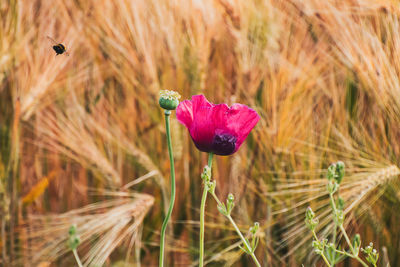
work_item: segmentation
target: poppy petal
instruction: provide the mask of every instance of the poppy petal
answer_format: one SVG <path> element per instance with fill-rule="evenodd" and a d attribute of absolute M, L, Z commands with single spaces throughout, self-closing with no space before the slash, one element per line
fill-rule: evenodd
<path fill-rule="evenodd" d="M 229 109 L 228 105 L 224 104 L 218 104 L 213 107 L 211 122 L 212 121 L 213 122 L 215 130 L 218 132 L 216 133 L 221 133 L 226 132 L 226 127 L 227 117 Z"/>
<path fill-rule="evenodd" d="M 234 104 L 229 110 L 227 116 L 226 126 L 232 134 L 237 137 L 236 147 L 236 151 L 237 151 L 255 125 L 256 125 L 260 118 L 256 111 L 242 104 Z"/>
<path fill-rule="evenodd" d="M 176 110 L 176 116 L 179 122 L 186 126 L 189 130 L 190 129 L 193 121 L 193 108 L 192 101 L 188 100 L 185 100 L 179 104 Z"/>
<path fill-rule="evenodd" d="M 212 120 L 212 116 L 213 106 L 203 95 L 196 95 L 192 97 L 193 111 L 193 122 L 190 128 L 188 128 L 191 136 L 197 147 L 202 151 L 208 152 L 211 146 L 212 141 L 214 136 L 214 125 Z"/>

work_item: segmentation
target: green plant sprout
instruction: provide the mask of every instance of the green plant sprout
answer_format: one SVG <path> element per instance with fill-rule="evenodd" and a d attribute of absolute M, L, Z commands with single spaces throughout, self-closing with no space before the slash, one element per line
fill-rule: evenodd
<path fill-rule="evenodd" d="M 80 239 L 77 233 L 77 229 L 76 225 L 71 225 L 70 229 L 69 227 L 69 233 L 68 246 L 72 251 L 79 267 L 83 267 L 81 261 L 77 252 L 77 247 L 78 247 L 80 243 Z"/>
<path fill-rule="evenodd" d="M 204 191 L 205 191 L 211 194 L 217 203 L 217 207 L 220 213 L 224 215 L 230 222 L 239 236 L 243 243 L 244 247 L 240 246 L 241 249 L 246 253 L 251 256 L 256 266 L 261 267 L 261 265 L 258 261 L 255 255 L 255 251 L 257 247 L 259 239 L 257 236 L 257 232 L 259 228 L 259 223 L 255 222 L 254 226 L 250 227 L 249 231 L 251 235 L 251 240 L 243 236 L 239 228 L 231 216 L 231 212 L 234 207 L 234 196 L 230 193 L 227 198 L 226 204 L 221 202 L 215 193 L 216 184 L 216 180 L 211 180 L 211 165 L 212 155 L 209 158 L 209 165 L 205 166 L 205 167 L 201 176 L 203 180 L 204 186 Z M 202 257 L 199 258 L 202 259 Z"/>
<path fill-rule="evenodd" d="M 327 190 L 329 194 L 332 211 L 334 226 L 331 243 L 328 239 L 319 239 L 316 234 L 315 230 L 319 223 L 318 219 L 312 209 L 308 207 L 305 214 L 305 224 L 311 231 L 313 235 L 313 240 L 312 245 L 316 254 L 320 255 L 328 267 L 331 267 L 348 257 L 355 259 L 364 266 L 369 266 L 359 257 L 359 252 L 361 251 L 365 253 L 366 260 L 371 264 L 376 267 L 379 256 L 378 252 L 373 247 L 372 243 L 365 248 L 361 248 L 361 239 L 359 234 L 356 234 L 351 241 L 343 225 L 345 217 L 344 210 L 345 203 L 339 194 L 339 190 L 340 184 L 343 179 L 345 172 L 345 167 L 343 162 L 339 161 L 339 162 L 332 164 L 328 167 L 327 178 L 328 179 Z M 339 246 L 336 241 L 337 229 L 339 229 L 344 237 L 349 248 L 349 252 Z M 335 192 L 337 196 L 335 199 Z"/>

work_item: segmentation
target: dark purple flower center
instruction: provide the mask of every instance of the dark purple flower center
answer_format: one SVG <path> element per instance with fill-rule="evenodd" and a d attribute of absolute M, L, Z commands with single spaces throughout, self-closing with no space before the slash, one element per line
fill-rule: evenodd
<path fill-rule="evenodd" d="M 235 150 L 236 146 L 237 138 L 233 136 L 230 134 L 218 134 L 214 136 L 212 144 L 212 150 L 215 154 L 220 155 L 228 155 L 232 154 Z"/>

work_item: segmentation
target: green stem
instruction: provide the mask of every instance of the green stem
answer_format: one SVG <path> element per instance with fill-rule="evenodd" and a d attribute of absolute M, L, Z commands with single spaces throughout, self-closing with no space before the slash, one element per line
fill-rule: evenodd
<path fill-rule="evenodd" d="M 350 240 L 343 226 L 343 224 L 340 224 L 339 227 L 343 234 L 351 250 L 351 251 L 355 256 L 355 251 L 353 246 L 352 245 Z M 335 202 L 333 196 L 334 195 L 330 193 L 330 198 L 333 211 L 335 219 L 335 226 L 336 224 L 336 218 L 337 210 Z"/>
<path fill-rule="evenodd" d="M 250 254 L 253 259 L 253 260 L 258 267 L 262 267 L 261 266 L 256 257 L 250 245 L 247 240 L 242 234 L 240 230 L 236 224 L 233 219 L 229 214 L 228 216 L 226 216 L 233 226 L 241 239 L 249 252 L 251 252 Z"/>
<path fill-rule="evenodd" d="M 323 250 L 321 254 L 320 254 L 323 259 L 327 265 L 328 267 L 332 267 L 331 266 L 329 262 L 325 256 Z M 312 234 L 313 234 L 315 240 L 318 241 L 319 241 L 319 240 L 314 230 L 312 230 Z"/>
<path fill-rule="evenodd" d="M 204 235 L 205 215 L 205 207 L 208 190 L 206 183 L 206 181 L 203 181 L 203 185 L 204 185 L 201 202 L 200 213 L 200 231 L 199 258 L 199 266 L 202 267 L 204 264 Z M 212 166 L 212 163 L 213 153 L 209 153 L 208 161 L 208 165 L 211 170 Z"/>
<path fill-rule="evenodd" d="M 208 165 L 210 168 L 211 170 L 212 166 L 213 153 L 209 153 L 208 161 Z"/>
<path fill-rule="evenodd" d="M 335 249 L 335 252 L 340 254 L 345 255 L 349 257 L 353 258 L 355 257 L 351 254 L 347 252 Z"/>
<path fill-rule="evenodd" d="M 333 259 L 336 259 L 336 239 L 337 231 L 337 227 L 336 223 L 335 223 L 333 231 L 333 238 L 332 243 L 334 244 L 335 248 L 335 252 L 333 254 Z M 334 267 L 335 266 L 335 262 L 333 262 L 331 263 L 332 267 Z"/>
<path fill-rule="evenodd" d="M 335 253 L 336 251 L 337 253 L 345 255 L 349 257 L 354 258 L 358 261 L 364 266 L 368 267 L 368 265 L 363 261 L 362 260 L 359 256 L 355 256 L 352 254 L 348 253 L 344 251 L 342 251 L 335 249 Z M 375 264 L 374 266 L 376 266 Z"/>
<path fill-rule="evenodd" d="M 354 256 L 356 256 L 354 248 L 352 245 L 350 240 L 343 226 L 344 225 L 340 225 L 339 227 L 346 240 L 346 241 L 348 244 L 350 248 L 350 249 Z"/>
<path fill-rule="evenodd" d="M 354 258 L 362 264 L 363 266 L 368 267 L 368 266 L 356 253 L 353 246 L 352 247 L 351 242 L 343 226 L 344 225 L 340 225 L 339 227 L 346 240 L 346 241 L 348 244 L 352 252 L 353 256 L 353 258 Z"/>
<path fill-rule="evenodd" d="M 170 178 L 171 186 L 171 197 L 168 211 L 161 228 L 160 247 L 159 266 L 162 267 L 164 264 L 164 256 L 165 236 L 166 228 L 169 220 L 171 216 L 175 200 L 175 174 L 173 154 L 171 137 L 169 116 L 172 112 L 168 110 L 165 110 L 165 119 L 166 131 L 168 150 L 169 154 L 170 166 L 170 170 L 171 180 Z"/>
<path fill-rule="evenodd" d="M 205 217 L 204 219 L 205 211 L 205 207 L 207 195 L 207 190 L 204 185 L 202 196 L 200 211 L 200 240 L 199 251 L 199 266 L 202 267 L 204 264 L 204 225 Z"/>
<path fill-rule="evenodd" d="M 322 255 L 321 253 L 321 256 L 327 265 L 328 267 L 332 267 L 331 266 L 329 262 L 323 253 Z"/>
<path fill-rule="evenodd" d="M 351 243 L 351 242 L 343 226 L 343 224 L 340 224 L 339 227 L 352 253 L 353 257 L 354 258 L 362 264 L 363 266 L 368 267 L 368 265 L 359 257 Z M 335 202 L 333 196 L 333 194 L 329 194 L 331 199 L 332 207 L 334 214 L 335 217 L 337 213 L 337 210 Z"/>
<path fill-rule="evenodd" d="M 243 243 L 247 250 L 248 251 L 252 253 L 249 253 L 256 265 L 256 266 L 261 267 L 261 265 L 258 261 L 253 251 L 252 250 L 251 246 L 248 241 L 243 235 L 238 227 L 231 216 L 228 214 L 229 215 L 225 215 L 231 223 L 238 234 Z M 222 206 L 223 205 L 214 192 L 211 192 L 211 194 L 217 202 L 218 206 Z"/>
<path fill-rule="evenodd" d="M 78 254 L 76 249 L 72 249 L 72 251 L 79 267 L 83 267 L 82 263 L 81 262 Z"/>
<path fill-rule="evenodd" d="M 336 207 L 334 199 L 332 194 L 330 194 L 330 199 L 333 211 L 334 211 L 333 218 L 334 216 L 334 221 L 335 223 L 333 231 L 332 243 L 334 244 L 336 251 L 336 240 L 337 230 L 337 226 L 335 218 L 336 211 L 335 211 L 334 207 Z M 333 261 L 336 259 L 336 252 L 337 251 L 333 252 Z M 335 266 L 335 262 L 333 262 L 332 261 L 331 266 L 333 267 Z"/>

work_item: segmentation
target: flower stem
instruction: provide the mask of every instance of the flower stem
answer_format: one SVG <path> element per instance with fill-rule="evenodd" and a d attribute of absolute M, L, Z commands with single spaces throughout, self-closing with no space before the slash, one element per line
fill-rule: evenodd
<path fill-rule="evenodd" d="M 339 227 L 346 240 L 346 242 L 347 242 L 349 246 L 351 251 L 352 251 L 353 255 L 355 255 L 355 251 L 353 246 L 352 245 L 350 240 L 343 226 L 344 225 L 340 225 Z"/>
<path fill-rule="evenodd" d="M 355 256 L 344 251 L 342 251 L 335 249 L 335 253 L 336 252 L 340 254 L 348 256 L 348 257 L 357 259 L 363 266 L 369 266 L 361 260 L 358 256 L 356 258 Z M 376 266 L 375 264 L 374 266 Z"/>
<path fill-rule="evenodd" d="M 327 265 L 328 267 L 332 267 L 331 266 L 329 262 L 323 253 L 322 255 L 321 253 L 321 256 Z"/>
<path fill-rule="evenodd" d="M 200 211 L 200 232 L 199 259 L 199 266 L 202 267 L 204 264 L 204 232 L 205 212 L 205 207 L 208 190 L 206 183 L 204 182 L 203 194 L 202 195 Z M 209 153 L 208 161 L 208 165 L 211 170 L 212 166 L 212 163 L 213 153 Z"/>
<path fill-rule="evenodd" d="M 211 169 L 212 167 L 212 165 L 213 153 L 209 153 L 208 161 L 208 165 Z"/>
<path fill-rule="evenodd" d="M 322 254 L 320 254 L 323 259 L 327 265 L 329 267 L 331 267 L 331 265 L 328 260 L 324 254 L 323 250 L 321 253 Z M 314 230 L 312 230 L 312 233 L 315 240 L 317 241 L 319 240 Z"/>
<path fill-rule="evenodd" d="M 79 267 L 83 267 L 82 263 L 81 262 L 78 254 L 76 249 L 72 249 L 72 251 Z"/>
<path fill-rule="evenodd" d="M 170 128 L 170 122 L 169 117 L 171 113 L 171 111 L 167 110 L 165 110 L 165 119 L 166 131 L 168 150 L 169 154 L 170 166 L 170 170 L 171 180 L 170 178 L 171 186 L 171 197 L 168 211 L 161 228 L 160 247 L 159 263 L 159 267 L 165 266 L 164 265 L 164 256 L 165 236 L 166 228 L 169 220 L 171 216 L 175 200 L 175 174 L 173 154 L 171 137 Z"/>
<path fill-rule="evenodd" d="M 349 257 L 353 258 L 355 257 L 351 254 L 346 252 L 347 251 L 343 251 L 336 249 L 335 248 L 335 252 L 340 254 L 345 255 Z"/>
<path fill-rule="evenodd" d="M 207 195 L 207 189 L 205 188 L 203 188 L 203 192 L 201 201 L 200 214 L 200 235 L 199 262 L 199 266 L 202 267 L 204 264 L 204 221 L 205 207 Z"/>
<path fill-rule="evenodd" d="M 352 247 L 351 242 L 343 226 L 344 225 L 340 225 L 339 227 L 346 240 L 346 241 L 348 244 L 352 252 L 353 256 L 353 258 L 354 258 L 362 264 L 363 266 L 368 267 L 368 266 L 356 253 L 353 246 Z"/>
<path fill-rule="evenodd" d="M 332 208 L 334 212 L 333 216 L 334 218 L 334 222 L 335 222 L 333 231 L 332 242 L 334 245 L 336 250 L 336 242 L 337 228 L 337 224 L 335 218 L 336 211 L 335 211 L 334 207 L 336 206 L 334 198 L 332 194 L 330 194 L 330 199 Z M 336 257 L 336 252 L 337 251 L 333 252 L 333 259 L 337 258 Z M 333 262 L 331 264 L 332 267 L 336 266 L 335 265 L 334 259 Z"/>
<path fill-rule="evenodd" d="M 353 256 L 352 257 L 354 258 L 362 264 L 363 266 L 368 267 L 368 265 L 359 257 L 351 243 L 351 242 L 343 226 L 343 224 L 340 224 L 339 227 L 351 251 Z M 329 193 L 330 197 L 333 211 L 335 216 L 336 216 L 337 210 L 335 202 L 332 193 Z M 336 229 L 336 225 L 335 223 L 335 227 Z"/>
<path fill-rule="evenodd" d="M 252 253 L 249 253 L 256 265 L 256 266 L 261 267 L 261 265 L 258 261 L 253 251 L 252 250 L 251 246 L 248 241 L 243 235 L 233 219 L 230 214 L 226 215 L 225 215 L 231 223 L 238 234 L 243 243 L 247 250 L 248 251 Z M 211 192 L 212 195 L 216 201 L 219 206 L 222 206 L 222 204 L 220 200 L 218 198 L 215 193 Z"/>

